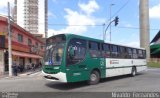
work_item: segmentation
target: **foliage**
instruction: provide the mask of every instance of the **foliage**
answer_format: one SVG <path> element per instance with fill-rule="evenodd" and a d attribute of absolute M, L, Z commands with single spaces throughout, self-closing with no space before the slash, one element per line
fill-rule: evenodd
<path fill-rule="evenodd" d="M 153 67 L 160 68 L 160 62 L 148 62 L 147 66 L 148 64 L 148 67 Z"/>

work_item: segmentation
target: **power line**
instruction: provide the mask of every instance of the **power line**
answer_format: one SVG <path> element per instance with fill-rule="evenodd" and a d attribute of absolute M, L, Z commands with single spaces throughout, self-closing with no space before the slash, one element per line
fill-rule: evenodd
<path fill-rule="evenodd" d="M 129 2 L 131 0 L 127 0 L 126 4 L 125 2 L 124 5 L 118 10 L 117 11 L 113 16 L 112 14 L 112 18 L 118 14 Z"/>
<path fill-rule="evenodd" d="M 116 28 L 120 28 L 129 29 L 141 29 L 143 28 L 135 27 L 127 27 L 123 26 L 119 26 Z M 160 30 L 160 29 L 155 28 L 151 28 L 148 30 Z"/>
<path fill-rule="evenodd" d="M 104 24 L 100 24 L 92 25 L 84 25 L 86 24 L 82 25 L 78 25 L 74 24 L 76 25 L 72 24 L 74 25 L 62 24 L 48 24 L 48 25 L 61 26 L 102 26 L 100 27 L 104 26 Z M 121 26 L 117 26 L 117 28 L 121 28 L 130 29 L 142 29 L 138 27 L 133 27 Z M 160 30 L 160 29 L 156 28 L 150 28 L 150 30 Z"/>
<path fill-rule="evenodd" d="M 103 24 L 91 25 L 84 25 L 86 24 L 82 25 L 84 24 L 80 25 L 72 24 L 74 25 L 64 24 L 53 24 L 51 23 L 47 25 L 61 26 L 103 26 Z"/>
<path fill-rule="evenodd" d="M 71 25 L 59 23 L 50 23 L 47 25 L 54 26 L 74 26 L 72 27 L 77 26 L 86 26 L 95 27 L 93 26 L 98 27 L 104 27 L 104 24 L 100 24 L 90 25 L 83 24 L 79 25 L 75 24 Z M 134 27 L 122 26 L 118 26 L 115 28 L 119 28 L 130 29 L 141 29 L 138 27 Z M 148 30 L 160 30 L 160 27 L 159 29 L 157 28 L 151 28 Z M 41 24 L 43 24 L 42 22 Z"/>
<path fill-rule="evenodd" d="M 92 24 L 94 25 L 90 24 L 74 24 L 70 25 L 65 23 L 48 23 L 47 25 L 61 26 L 103 26 L 103 24 Z M 44 25 L 45 25 L 45 23 L 39 23 L 37 24 Z M 18 23 L 17 24 L 14 20 L 13 22 L 18 25 Z M 19 23 L 23 23 L 24 22 L 19 22 Z"/>
<path fill-rule="evenodd" d="M 127 2 L 123 4 L 123 6 L 118 9 L 115 14 L 112 15 L 111 18 L 115 17 L 124 7 L 128 4 L 130 0 L 127 0 Z M 111 19 L 109 19 L 105 22 L 107 22 Z"/>

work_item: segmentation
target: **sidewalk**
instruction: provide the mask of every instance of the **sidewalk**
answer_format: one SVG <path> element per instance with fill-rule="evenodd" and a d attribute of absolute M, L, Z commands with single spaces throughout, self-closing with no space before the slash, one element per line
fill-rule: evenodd
<path fill-rule="evenodd" d="M 17 73 L 17 76 L 8 77 L 10 76 L 8 75 L 10 74 L 6 73 L 2 75 L 0 75 L 0 79 L 3 78 L 8 78 L 21 77 L 28 76 L 36 73 L 41 71 L 41 68 L 36 68 L 38 69 L 33 70 L 35 71 L 31 70 L 25 71 L 21 73 Z"/>
<path fill-rule="evenodd" d="M 0 74 L 0 79 L 3 78 L 8 77 L 8 73 L 3 73 L 5 74 Z"/>
<path fill-rule="evenodd" d="M 36 68 L 38 69 L 33 70 L 35 71 L 31 70 L 21 73 L 17 73 L 19 74 L 17 75 L 21 77 L 22 76 L 27 76 L 41 71 L 41 68 Z"/>

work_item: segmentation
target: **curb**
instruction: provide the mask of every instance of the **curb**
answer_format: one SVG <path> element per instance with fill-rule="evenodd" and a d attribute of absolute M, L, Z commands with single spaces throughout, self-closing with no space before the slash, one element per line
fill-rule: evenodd
<path fill-rule="evenodd" d="M 32 72 L 22 73 L 24 74 L 20 74 L 17 76 L 27 76 L 38 73 L 39 72 L 41 72 L 41 70 L 36 70 Z"/>
<path fill-rule="evenodd" d="M 38 73 L 39 72 L 41 72 L 41 70 L 36 70 L 33 72 L 29 72 L 16 74 L 18 75 L 16 76 L 9 77 L 8 75 L 0 75 L 0 79 L 6 78 L 4 79 L 10 78 L 23 77 L 27 76 Z"/>
<path fill-rule="evenodd" d="M 23 76 L 27 76 L 31 75 L 35 73 L 38 73 L 36 72 L 31 72 L 29 73 L 20 74 L 17 76 L 21 76 L 19 77 Z"/>

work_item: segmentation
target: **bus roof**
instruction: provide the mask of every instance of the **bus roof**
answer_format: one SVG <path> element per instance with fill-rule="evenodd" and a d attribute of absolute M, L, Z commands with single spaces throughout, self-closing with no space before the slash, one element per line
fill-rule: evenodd
<path fill-rule="evenodd" d="M 63 34 L 68 38 L 79 38 L 87 40 L 99 42 L 104 43 L 104 41 L 102 40 L 89 37 L 81 36 L 82 35 L 70 34 Z"/>
<path fill-rule="evenodd" d="M 130 46 L 119 44 L 107 42 L 104 43 L 115 45 L 127 47 L 132 48 L 138 49 L 142 49 L 145 50 L 145 48 L 136 47 L 132 46 Z"/>
<path fill-rule="evenodd" d="M 105 42 L 102 40 L 89 37 L 81 36 L 82 35 L 70 34 L 60 34 L 56 35 L 53 36 L 56 36 L 61 35 L 65 35 L 67 39 L 68 37 L 69 39 L 72 38 L 79 38 L 92 41 L 96 41 L 97 42 L 110 44 L 115 45 L 127 47 L 131 48 L 140 49 L 146 50 L 145 49 L 145 48 L 134 47 L 125 45 L 112 43 L 108 42 Z M 48 38 L 54 37 L 52 36 Z"/>

